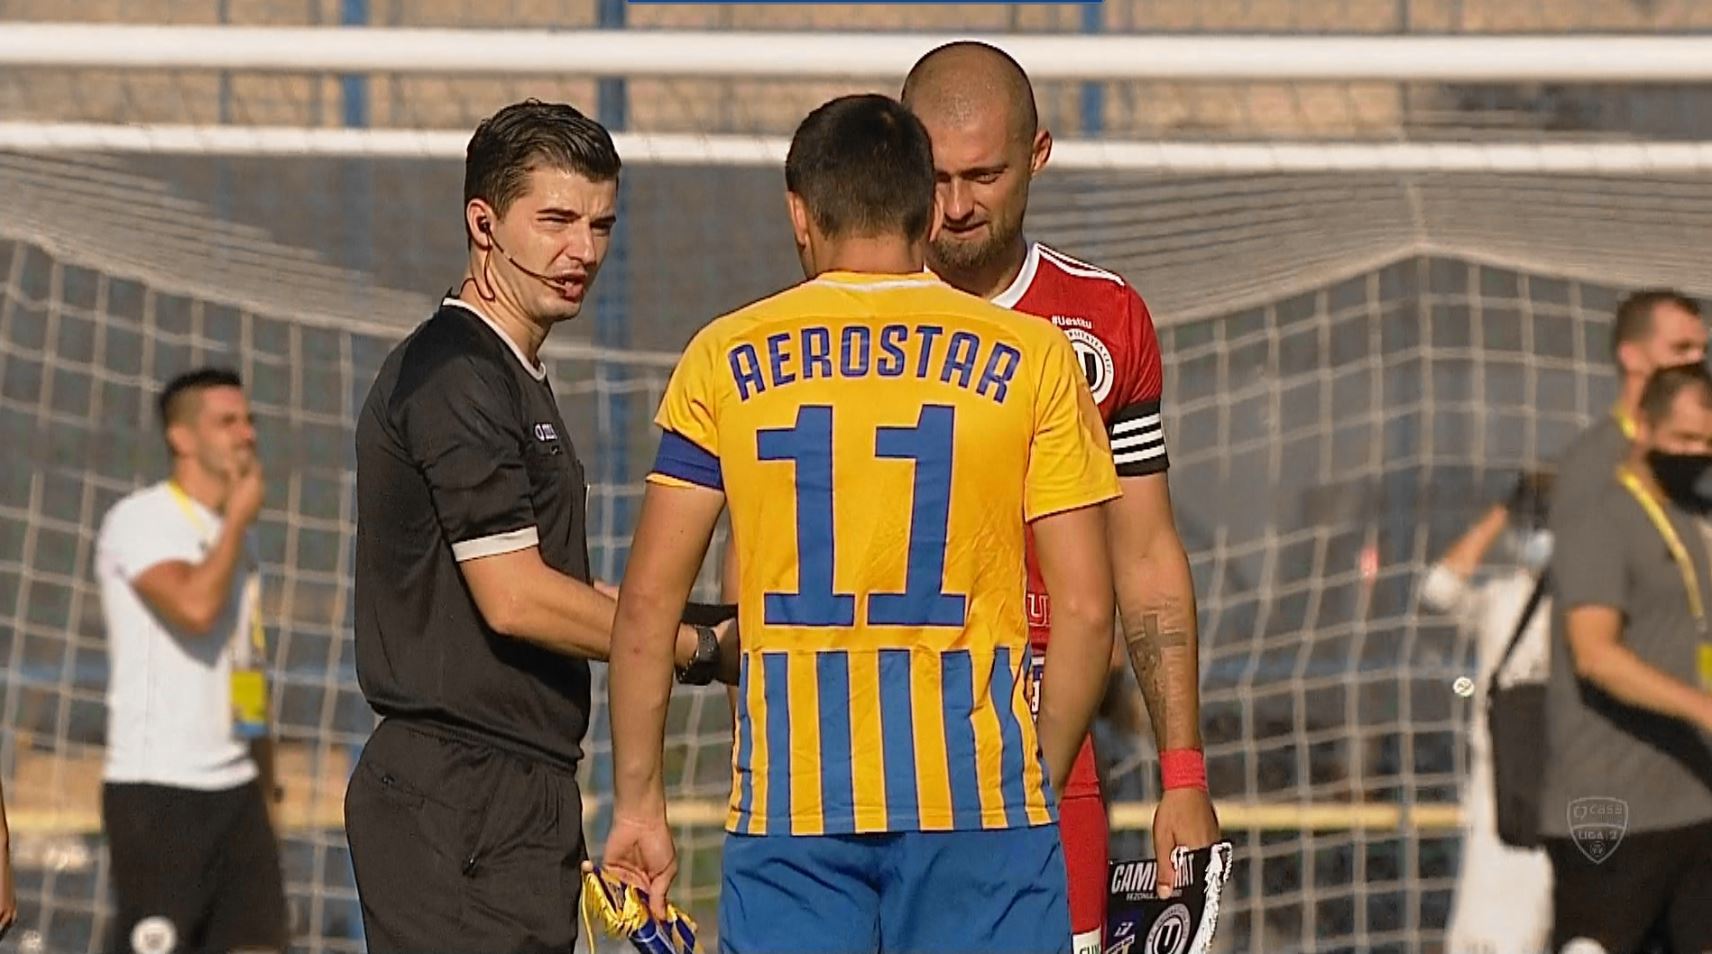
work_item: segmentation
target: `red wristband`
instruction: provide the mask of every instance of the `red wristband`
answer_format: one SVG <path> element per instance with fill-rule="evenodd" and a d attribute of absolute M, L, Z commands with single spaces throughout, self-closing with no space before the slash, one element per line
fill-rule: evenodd
<path fill-rule="evenodd" d="M 1203 752 L 1192 749 L 1175 749 L 1160 751 L 1160 765 L 1163 788 L 1168 791 L 1176 789 L 1196 788 L 1206 792 L 1207 788 L 1205 765 Z"/>

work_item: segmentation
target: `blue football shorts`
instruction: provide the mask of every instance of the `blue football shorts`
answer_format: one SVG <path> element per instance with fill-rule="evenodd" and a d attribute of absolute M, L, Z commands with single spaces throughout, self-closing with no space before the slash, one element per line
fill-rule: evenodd
<path fill-rule="evenodd" d="M 814 836 L 757 836 L 728 834 L 724 843 L 718 945 L 724 954 L 1071 954 L 1071 929 L 1064 858 L 1057 825 L 1013 829 Z"/>

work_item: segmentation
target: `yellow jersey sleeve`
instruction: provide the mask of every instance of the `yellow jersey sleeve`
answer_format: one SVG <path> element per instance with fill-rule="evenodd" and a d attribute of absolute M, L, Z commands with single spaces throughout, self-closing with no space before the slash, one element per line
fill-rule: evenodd
<path fill-rule="evenodd" d="M 686 349 L 667 385 L 655 421 L 663 431 L 655 464 L 646 479 L 651 482 L 669 486 L 695 485 L 723 491 L 723 475 L 718 454 L 718 432 L 719 382 L 713 360 L 716 350 L 716 336 L 711 325 L 699 332 Z"/>
<path fill-rule="evenodd" d="M 1026 478 L 1024 516 L 1027 521 L 1104 502 L 1121 495 L 1103 423 L 1077 363 L 1070 343 L 1059 333 L 1043 338 L 1041 380 L 1035 396 L 1035 420 Z"/>

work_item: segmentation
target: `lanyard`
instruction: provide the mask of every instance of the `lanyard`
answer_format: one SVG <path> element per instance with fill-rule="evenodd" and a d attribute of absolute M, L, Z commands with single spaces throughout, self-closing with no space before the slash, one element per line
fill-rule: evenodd
<path fill-rule="evenodd" d="M 254 666 L 259 666 L 265 657 L 265 631 L 261 615 L 259 595 L 259 580 L 254 572 L 247 575 L 243 597 L 250 607 L 250 647 L 256 656 L 248 662 Z M 167 485 L 175 502 L 198 533 L 206 538 L 208 528 L 189 496 L 174 480 L 168 480 Z"/>
<path fill-rule="evenodd" d="M 1705 632 L 1705 616 L 1697 572 L 1684 544 L 1659 503 L 1627 466 L 1620 466 L 1617 475 L 1619 480 L 1628 492 L 1636 499 L 1662 538 L 1681 572 L 1686 590 L 1690 610 L 1701 631 Z"/>
<path fill-rule="evenodd" d="M 1636 426 L 1632 417 L 1619 405 L 1612 408 L 1612 415 L 1626 440 L 1633 441 L 1635 438 Z"/>

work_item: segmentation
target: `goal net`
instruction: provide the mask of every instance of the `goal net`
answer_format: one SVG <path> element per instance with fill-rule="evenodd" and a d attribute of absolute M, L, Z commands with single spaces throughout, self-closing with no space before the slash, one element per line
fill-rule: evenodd
<path fill-rule="evenodd" d="M 1550 111 L 1509 88 L 1474 94 L 1404 82 L 1151 87 L 1138 83 L 1042 82 L 1041 105 L 1067 160 L 1036 183 L 1030 234 L 1130 277 L 1160 322 L 1176 520 L 1191 553 L 1199 602 L 1208 775 L 1238 859 L 1219 928 L 1222 950 L 1430 950 L 1440 941 L 1458 866 L 1457 816 L 1467 704 L 1450 686 L 1473 669 L 1471 638 L 1414 604 L 1420 572 L 1521 467 L 1547 462 L 1613 397 L 1604 342 L 1616 298 L 1642 283 L 1712 293 L 1695 254 L 1712 218 L 1712 181 L 1692 127 L 1642 128 L 1620 89 L 1587 102 L 1617 103 L 1570 134 L 1550 128 Z M 341 823 L 343 784 L 374 720 L 355 685 L 352 647 L 353 417 L 385 352 L 430 310 L 461 269 L 461 135 L 500 104 L 528 95 L 592 104 L 615 93 L 583 80 L 386 75 L 352 80 L 330 73 L 135 73 L 41 68 L 1 74 L 0 169 L 0 427 L 18 459 L 0 479 L 0 758 L 18 868 L 22 950 L 88 952 L 104 942 L 110 890 L 98 812 L 108 661 L 91 563 L 97 521 L 116 498 L 165 472 L 150 402 L 167 377 L 203 362 L 236 366 L 252 394 L 271 491 L 260 526 L 285 803 L 284 862 L 296 950 L 362 951 L 360 918 Z M 685 139 L 627 138 L 622 227 L 586 317 L 556 333 L 546 353 L 554 387 L 592 477 L 591 549 L 599 576 L 616 581 L 655 437 L 649 422 L 678 351 L 703 321 L 798 278 L 783 215 L 776 138 L 826 95 L 896 82 L 634 79 L 621 91 L 631 128 Z M 668 726 L 669 781 L 683 860 L 678 899 L 714 931 L 731 724 L 722 692 L 678 690 Z M 1152 741 L 1113 722 L 1100 727 L 1114 798 L 1114 850 L 1141 853 L 1159 785 Z M 583 772 L 589 844 L 599 851 L 610 789 L 606 718 L 596 713 Z M 1148 89 L 1180 92 L 1174 121 L 1149 107 Z M 1205 134 L 1174 140 L 1170 123 Z"/>

